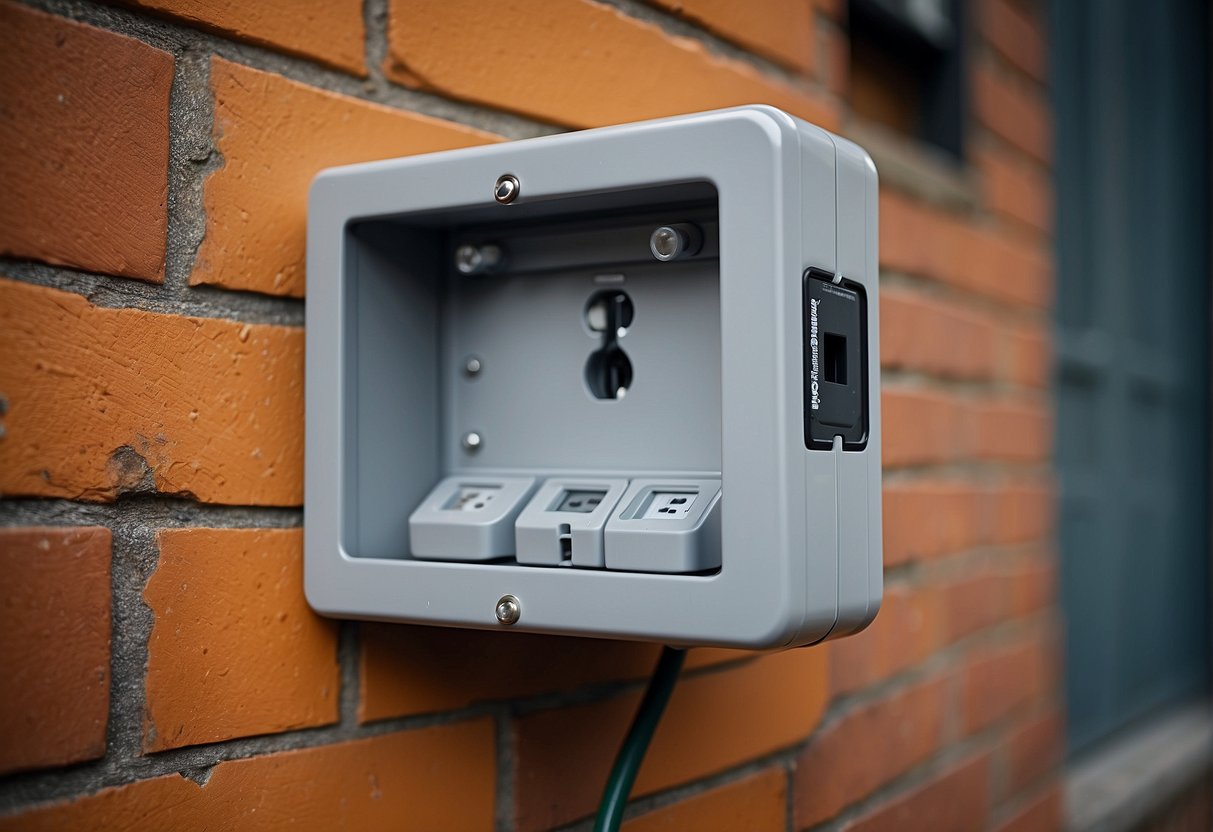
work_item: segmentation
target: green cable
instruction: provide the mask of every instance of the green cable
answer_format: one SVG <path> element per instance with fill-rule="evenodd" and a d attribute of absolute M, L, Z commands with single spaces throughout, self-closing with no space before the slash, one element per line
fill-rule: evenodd
<path fill-rule="evenodd" d="M 606 784 L 594 826 L 594 832 L 615 832 L 619 829 L 630 793 L 647 749 L 676 682 L 685 657 L 685 649 L 665 646 L 630 729 L 617 756 Z"/>

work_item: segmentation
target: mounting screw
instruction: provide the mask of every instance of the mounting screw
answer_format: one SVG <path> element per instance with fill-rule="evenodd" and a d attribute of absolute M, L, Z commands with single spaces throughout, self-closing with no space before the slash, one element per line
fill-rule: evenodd
<path fill-rule="evenodd" d="M 462 274 L 469 275 L 481 274 L 493 271 L 500 265 L 503 258 L 503 252 L 500 246 L 493 244 L 476 245 L 472 244 L 462 244 L 456 248 L 454 255 L 454 263 L 457 271 Z"/>
<path fill-rule="evenodd" d="M 482 438 L 478 432 L 470 431 L 463 436 L 462 441 L 462 445 L 466 451 L 473 452 L 479 449 L 482 443 Z"/>
<path fill-rule="evenodd" d="M 497 202 L 504 204 L 512 203 L 517 197 L 520 189 L 520 183 L 517 177 L 511 174 L 504 174 L 497 181 L 494 188 L 494 196 Z"/>
<path fill-rule="evenodd" d="M 477 356 L 470 356 L 466 359 L 464 368 L 466 373 L 469 377 L 473 377 L 479 374 L 482 369 L 482 362 Z"/>
<path fill-rule="evenodd" d="M 650 249 L 653 256 L 660 261 L 669 261 L 697 253 L 702 245 L 702 234 L 696 226 L 688 224 L 678 224 L 659 227 L 652 232 L 650 239 Z"/>
<path fill-rule="evenodd" d="M 521 611 L 520 603 L 516 597 L 512 595 L 505 595 L 500 598 L 497 603 L 495 609 L 496 618 L 501 623 L 507 625 L 515 624 L 519 620 Z"/>

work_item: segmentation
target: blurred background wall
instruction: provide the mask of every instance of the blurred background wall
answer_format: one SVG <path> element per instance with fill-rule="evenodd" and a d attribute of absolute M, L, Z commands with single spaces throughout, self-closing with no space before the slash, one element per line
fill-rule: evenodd
<path fill-rule="evenodd" d="M 1209 829 L 1209 600 L 1209 13 L 1196 0 L 972 0 L 504 0 L 310 0 L 303 2 L 0 0 L 0 654 L 0 828 L 485 829 L 584 829 L 657 652 L 655 646 L 322 620 L 305 605 L 301 569 L 305 198 L 310 177 L 328 166 L 754 102 L 770 103 L 860 142 L 880 172 L 886 597 L 877 622 L 856 638 L 774 655 L 695 649 L 637 783 L 629 829 Z"/>

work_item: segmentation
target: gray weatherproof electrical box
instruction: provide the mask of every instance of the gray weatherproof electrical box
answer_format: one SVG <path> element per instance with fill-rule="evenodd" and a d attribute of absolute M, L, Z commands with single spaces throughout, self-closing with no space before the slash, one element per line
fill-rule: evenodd
<path fill-rule="evenodd" d="M 318 175 L 309 193 L 305 589 L 312 607 L 329 615 L 456 626 L 759 648 L 801 645 L 858 631 L 875 617 L 882 593 L 876 170 L 856 145 L 768 106 L 754 106 L 332 169 Z"/>

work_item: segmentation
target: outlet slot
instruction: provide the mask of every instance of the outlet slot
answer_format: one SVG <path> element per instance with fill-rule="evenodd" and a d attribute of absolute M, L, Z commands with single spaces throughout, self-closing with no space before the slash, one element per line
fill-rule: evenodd
<path fill-rule="evenodd" d="M 572 557 L 572 533 L 570 524 L 561 524 L 558 529 L 558 540 L 560 551 L 561 563 L 571 563 Z"/>

